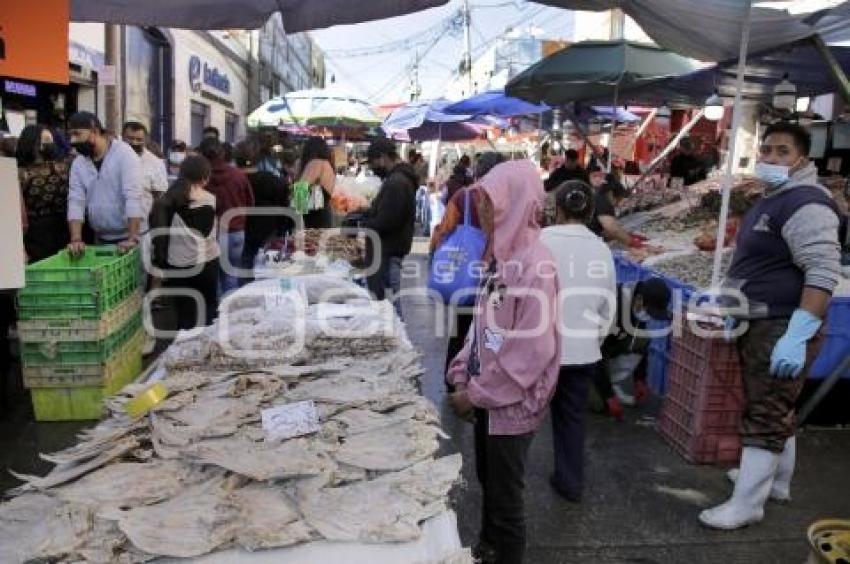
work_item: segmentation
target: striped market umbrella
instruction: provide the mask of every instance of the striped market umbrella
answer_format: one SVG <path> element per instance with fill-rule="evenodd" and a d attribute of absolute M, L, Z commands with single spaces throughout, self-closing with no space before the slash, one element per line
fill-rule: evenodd
<path fill-rule="evenodd" d="M 246 123 L 249 128 L 267 127 L 302 128 L 318 126 L 333 128 L 368 128 L 378 126 L 382 120 L 371 105 L 365 101 L 347 93 L 328 89 L 322 90 L 307 90 L 291 92 L 279 97 L 273 98 L 258 108 L 247 117 Z"/>

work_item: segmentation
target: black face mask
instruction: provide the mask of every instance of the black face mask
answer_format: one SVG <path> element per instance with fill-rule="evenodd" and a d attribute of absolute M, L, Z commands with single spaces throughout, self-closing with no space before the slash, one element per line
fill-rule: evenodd
<path fill-rule="evenodd" d="M 42 158 L 46 161 L 50 161 L 55 160 L 58 156 L 58 149 L 54 143 L 46 143 L 41 146 L 40 150 L 40 154 Z"/>
<path fill-rule="evenodd" d="M 86 140 L 88 141 L 73 143 L 72 145 L 78 154 L 84 157 L 91 158 L 94 156 L 95 148 L 95 144 L 90 140 Z"/>
<path fill-rule="evenodd" d="M 132 144 L 130 145 L 136 153 L 140 156 L 142 155 L 145 147 L 144 145 L 136 145 Z"/>
<path fill-rule="evenodd" d="M 381 166 L 373 167 L 371 169 L 374 175 L 383 180 L 388 176 L 388 171 L 385 167 Z"/>

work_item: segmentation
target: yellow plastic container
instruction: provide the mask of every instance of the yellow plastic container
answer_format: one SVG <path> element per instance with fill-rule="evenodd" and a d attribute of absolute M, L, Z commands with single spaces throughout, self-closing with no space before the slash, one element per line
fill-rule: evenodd
<path fill-rule="evenodd" d="M 99 419 L 103 415 L 104 409 L 103 403 L 105 399 L 119 391 L 138 377 L 142 370 L 142 347 L 144 335 L 143 329 L 137 333 L 125 347 L 116 354 L 121 356 L 116 369 L 102 385 L 94 386 L 51 387 L 31 389 L 31 397 L 36 421 L 59 421 Z"/>
<path fill-rule="evenodd" d="M 125 406 L 127 414 L 133 418 L 141 417 L 163 401 L 168 395 L 168 390 L 162 383 L 157 382 L 128 401 Z"/>

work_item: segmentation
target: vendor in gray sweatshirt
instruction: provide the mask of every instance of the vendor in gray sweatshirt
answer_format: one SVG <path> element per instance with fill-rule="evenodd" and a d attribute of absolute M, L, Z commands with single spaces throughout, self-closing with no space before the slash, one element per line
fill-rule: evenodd
<path fill-rule="evenodd" d="M 128 144 L 121 140 L 108 137 L 96 115 L 86 112 L 80 112 L 70 117 L 68 126 L 71 143 L 78 155 L 73 161 L 70 172 L 68 204 L 68 218 L 70 233 L 69 251 L 75 255 L 82 254 L 85 248 L 82 237 L 83 223 L 87 222 L 95 234 L 98 242 L 117 244 L 120 251 L 127 251 L 137 244 L 140 233 L 146 231 L 147 220 L 144 211 L 141 168 L 138 156 Z"/>
<path fill-rule="evenodd" d="M 798 124 L 776 123 L 768 127 L 764 134 L 756 174 L 767 186 L 765 193 L 744 218 L 740 227 L 728 280 L 741 289 L 748 302 L 747 329 L 737 342 L 745 393 L 745 406 L 741 428 L 743 451 L 739 470 L 730 471 L 730 477 L 735 483 L 733 494 L 726 503 L 702 513 L 699 518 L 705 526 L 721 529 L 734 529 L 761 521 L 767 498 L 783 501 L 790 500 L 790 485 L 795 463 L 795 403 L 802 389 L 805 376 L 819 349 L 821 327 L 833 291 L 838 282 L 840 257 L 838 237 L 839 212 L 828 190 L 819 184 L 816 168 L 808 159 L 811 141 L 809 133 Z"/>

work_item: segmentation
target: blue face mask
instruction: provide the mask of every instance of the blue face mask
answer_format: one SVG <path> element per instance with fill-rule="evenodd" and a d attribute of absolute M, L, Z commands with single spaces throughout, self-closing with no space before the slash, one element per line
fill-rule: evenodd
<path fill-rule="evenodd" d="M 762 162 L 758 162 L 755 166 L 755 175 L 761 180 L 770 186 L 775 188 L 784 184 L 788 181 L 790 174 L 790 167 L 782 165 L 776 165 Z"/>

